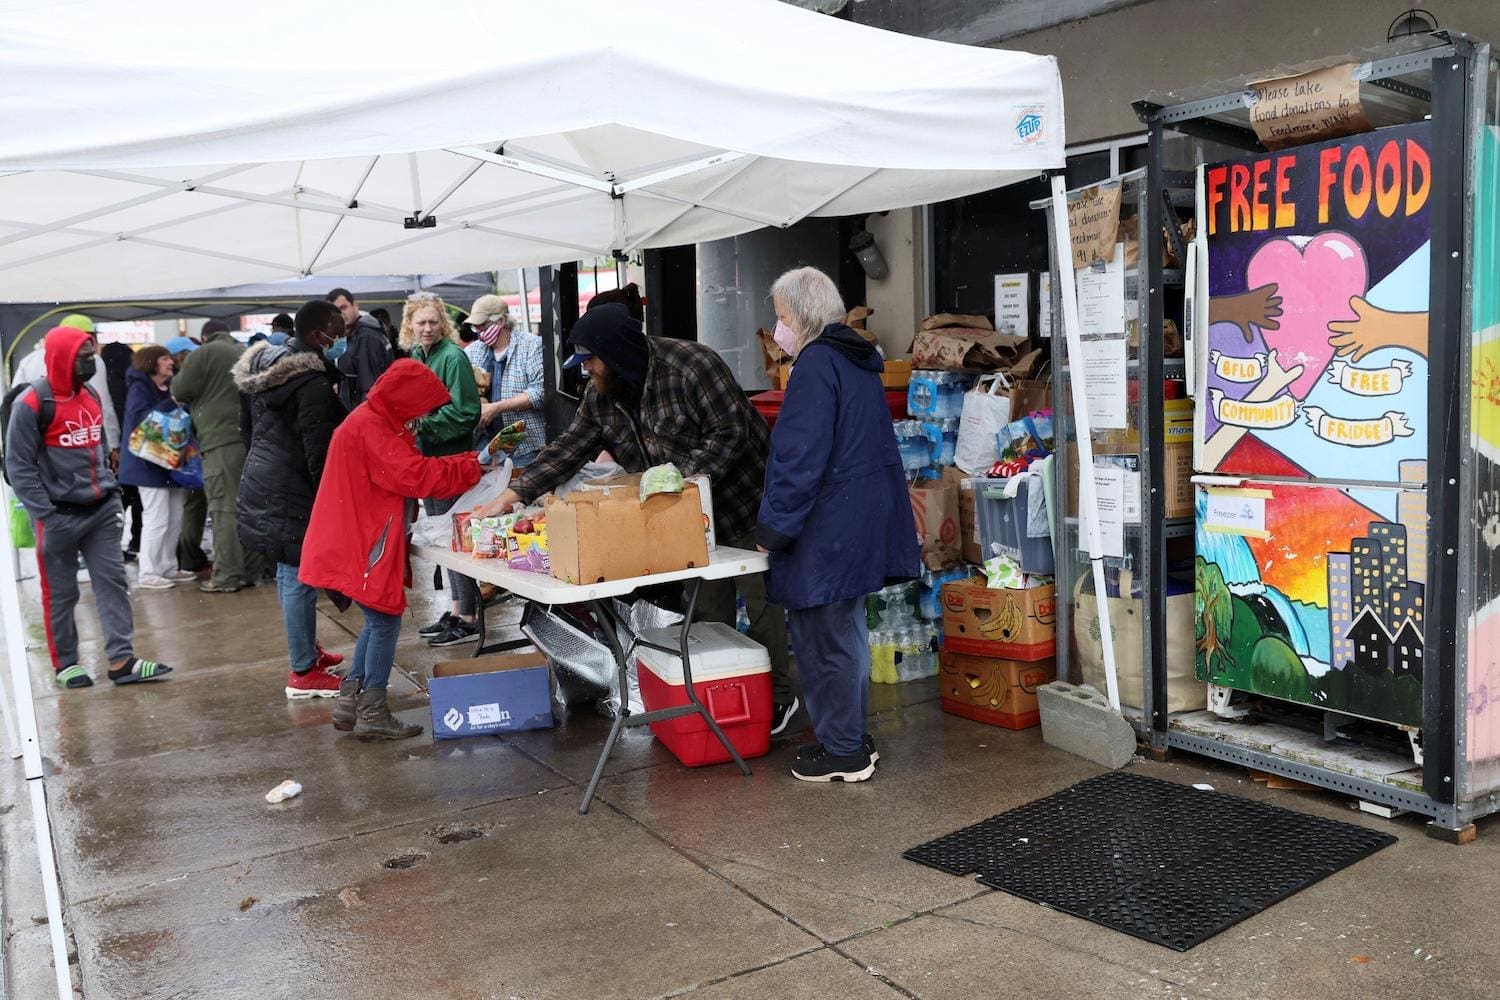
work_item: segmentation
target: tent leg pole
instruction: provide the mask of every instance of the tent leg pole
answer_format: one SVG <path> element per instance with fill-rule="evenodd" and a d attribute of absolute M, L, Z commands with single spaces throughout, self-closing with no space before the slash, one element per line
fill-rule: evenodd
<path fill-rule="evenodd" d="M 44 777 L 28 663 L 23 639 L 24 631 L 19 585 L 13 573 L 0 572 L 0 619 L 3 623 L 5 646 L 27 784 L 29 789 L 40 873 L 42 881 L 59 1000 L 73 1000 L 73 992 L 62 909 L 61 893 L 53 846 L 44 785 Z M 17 554 L 8 530 L 0 530 L 0 564 L 16 564 Z M 13 500 L 8 488 L 0 488 L 0 506 L 8 510 Z"/>

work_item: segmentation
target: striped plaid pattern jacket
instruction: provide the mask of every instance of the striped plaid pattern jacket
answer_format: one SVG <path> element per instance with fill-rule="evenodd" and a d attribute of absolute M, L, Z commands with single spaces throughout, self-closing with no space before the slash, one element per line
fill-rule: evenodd
<path fill-rule="evenodd" d="M 608 451 L 619 465 L 632 474 L 670 461 L 688 476 L 706 474 L 711 482 L 716 531 L 723 545 L 751 533 L 758 514 L 769 447 L 769 431 L 765 421 L 751 405 L 724 360 L 711 347 L 695 342 L 649 337 L 650 358 L 639 412 L 633 416 L 620 401 L 603 397 L 589 385 L 572 423 L 521 475 L 513 487 L 525 503 L 564 484 L 602 451 Z"/>

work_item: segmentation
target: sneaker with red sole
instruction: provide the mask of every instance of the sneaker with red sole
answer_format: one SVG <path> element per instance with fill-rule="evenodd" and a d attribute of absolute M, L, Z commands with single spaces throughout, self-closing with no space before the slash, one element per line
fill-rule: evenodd
<path fill-rule="evenodd" d="M 285 692 L 286 697 L 290 700 L 298 700 L 314 698 L 335 698 L 338 694 L 342 679 L 319 667 L 314 668 L 300 675 L 294 671 L 289 671 Z"/>
<path fill-rule="evenodd" d="M 314 665 L 314 669 L 324 669 L 342 664 L 344 660 L 344 656 L 335 652 L 328 651 L 318 644 L 317 648 L 317 657 Z"/>

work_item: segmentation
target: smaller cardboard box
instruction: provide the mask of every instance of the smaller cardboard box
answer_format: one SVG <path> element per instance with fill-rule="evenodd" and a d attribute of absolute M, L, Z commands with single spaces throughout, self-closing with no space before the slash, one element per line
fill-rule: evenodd
<path fill-rule="evenodd" d="M 882 385 L 888 389 L 904 389 L 908 387 L 912 371 L 912 362 L 908 359 L 885 359 L 882 377 Z"/>
<path fill-rule="evenodd" d="M 1036 692 L 1038 687 L 1055 679 L 1056 668 L 1054 659 L 1024 662 L 1009 659 L 974 656 L 946 650 L 941 653 L 939 678 L 942 710 L 971 720 L 1015 730 L 1030 728 L 1039 724 L 1040 718 Z"/>
<path fill-rule="evenodd" d="M 1021 590 L 989 589 L 981 576 L 945 584 L 942 595 L 945 648 L 958 653 L 1033 662 L 1053 657 L 1056 649 L 1055 632 L 1056 603 L 1054 585 Z"/>
<path fill-rule="evenodd" d="M 656 494 L 642 503 L 639 498 L 639 475 L 617 477 L 604 484 L 590 483 L 563 498 L 551 497 L 546 503 L 552 576 L 569 584 L 586 584 L 677 571 L 709 564 L 708 540 L 704 525 L 705 511 L 696 482 L 687 481 L 682 494 Z"/>
<path fill-rule="evenodd" d="M 471 736 L 551 728 L 554 724 L 548 661 L 539 651 L 515 654 L 500 654 L 435 663 L 429 683 L 429 691 L 434 739 L 455 739 Z"/>
<path fill-rule="evenodd" d="M 978 565 L 984 563 L 984 555 L 980 539 L 977 515 L 976 479 L 965 478 L 960 485 L 959 501 L 960 521 L 960 535 L 962 546 L 962 557 L 965 562 Z"/>

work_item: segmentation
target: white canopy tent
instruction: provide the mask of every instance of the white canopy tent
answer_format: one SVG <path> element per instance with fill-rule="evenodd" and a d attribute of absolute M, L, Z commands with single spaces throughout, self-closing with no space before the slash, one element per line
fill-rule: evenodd
<path fill-rule="evenodd" d="M 625 9 L 610 0 L 552 4 L 434 0 L 423 3 L 197 3 L 156 0 L 149 7 L 109 0 L 50 5 L 0 1 L 0 302 L 137 295 L 322 274 L 460 272 L 553 262 L 710 240 L 814 216 L 839 216 L 911 206 L 992 188 L 1063 165 L 1063 108 L 1059 76 L 1053 58 L 933 42 L 867 28 L 769 0 L 657 0 Z"/>
<path fill-rule="evenodd" d="M 1052 58 L 937 43 L 861 27 L 769 0 L 655 0 L 623 9 L 615 0 L 574 0 L 565 4 L 468 0 L 236 3 L 0 0 L 0 303 L 118 298 L 313 276 L 484 271 L 712 240 L 815 216 L 842 216 L 917 205 L 998 187 L 1064 165 L 1063 103 L 1059 74 Z M 0 572 L 0 603 L 33 811 L 60 996 L 72 996 L 16 580 Z M 0 560 L 14 560 L 8 533 L 0 531 Z"/>

